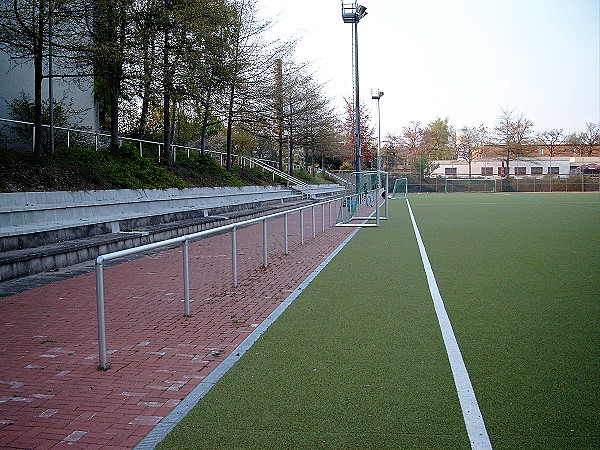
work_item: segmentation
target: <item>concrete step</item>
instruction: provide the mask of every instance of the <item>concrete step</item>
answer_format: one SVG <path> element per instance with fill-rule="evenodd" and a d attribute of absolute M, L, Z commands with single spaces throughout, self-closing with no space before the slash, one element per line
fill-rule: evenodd
<path fill-rule="evenodd" d="M 0 282 L 11 280 L 38 273 L 54 271 L 87 261 L 92 261 L 99 255 L 160 241 L 244 220 L 261 216 L 311 203 L 310 199 L 283 202 L 279 201 L 264 202 L 262 206 L 249 205 L 245 208 L 231 208 L 218 214 L 206 216 L 199 214 L 182 217 L 175 214 L 170 217 L 161 216 L 149 221 L 148 218 L 142 218 L 126 231 L 119 230 L 51 242 L 40 240 L 39 246 L 3 251 L 0 255 Z"/>

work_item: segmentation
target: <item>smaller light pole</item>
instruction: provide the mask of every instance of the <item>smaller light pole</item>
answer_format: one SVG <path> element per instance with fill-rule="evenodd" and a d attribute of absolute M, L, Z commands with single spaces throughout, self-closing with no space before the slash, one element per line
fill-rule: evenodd
<path fill-rule="evenodd" d="M 380 104 L 379 99 L 385 94 L 378 89 L 372 89 L 371 94 L 372 99 L 378 100 L 377 101 L 378 125 L 378 141 L 377 164 L 377 170 L 380 171 L 381 169 L 381 121 L 380 108 Z"/>

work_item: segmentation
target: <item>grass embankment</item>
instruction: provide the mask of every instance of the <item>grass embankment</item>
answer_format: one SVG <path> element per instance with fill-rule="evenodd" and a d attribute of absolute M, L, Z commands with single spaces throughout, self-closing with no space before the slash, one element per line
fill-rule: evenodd
<path fill-rule="evenodd" d="M 243 168 L 234 166 L 229 173 L 210 156 L 194 156 L 190 158 L 181 158 L 171 167 L 159 163 L 154 159 L 140 157 L 133 147 L 124 146 L 116 152 L 100 151 L 78 148 L 61 148 L 40 163 L 36 162 L 31 155 L 4 150 L 0 150 L 0 192 L 30 191 L 129 189 L 155 189 L 278 184 L 279 179 L 274 181 L 271 174 L 259 168 Z M 300 171 L 296 175 L 315 184 L 323 181 L 312 177 L 307 173 Z"/>

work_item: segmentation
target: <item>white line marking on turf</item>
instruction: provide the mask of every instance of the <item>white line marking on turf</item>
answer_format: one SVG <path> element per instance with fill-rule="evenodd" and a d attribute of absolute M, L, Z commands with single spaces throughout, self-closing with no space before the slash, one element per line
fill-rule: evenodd
<path fill-rule="evenodd" d="M 409 200 L 407 198 L 407 205 L 419 248 L 435 310 L 441 330 L 443 339 L 445 345 L 454 379 L 468 435 L 472 449 L 488 449 L 492 448 L 482 415 L 463 359 L 448 316 L 431 267 Z"/>

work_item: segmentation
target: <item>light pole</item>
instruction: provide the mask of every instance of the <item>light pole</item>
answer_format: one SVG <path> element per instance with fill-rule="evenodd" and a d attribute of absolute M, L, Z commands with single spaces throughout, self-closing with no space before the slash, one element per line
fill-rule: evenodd
<path fill-rule="evenodd" d="M 366 7 L 357 4 L 357 2 L 344 4 L 342 0 L 342 16 L 344 23 L 350 23 L 354 24 L 354 62 L 355 84 L 355 148 L 355 170 L 360 173 L 361 167 L 360 159 L 361 155 L 360 136 L 360 114 L 359 91 L 358 57 L 358 47 L 357 26 L 360 20 L 367 14 Z"/>
<path fill-rule="evenodd" d="M 372 99 L 378 100 L 377 101 L 378 127 L 378 141 L 377 164 L 377 172 L 381 171 L 381 123 L 380 106 L 379 99 L 385 94 L 378 89 L 372 89 L 371 94 Z"/>

